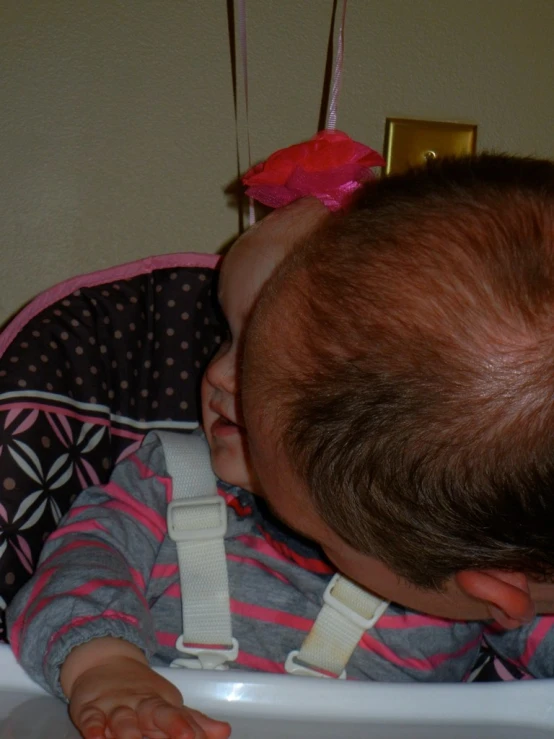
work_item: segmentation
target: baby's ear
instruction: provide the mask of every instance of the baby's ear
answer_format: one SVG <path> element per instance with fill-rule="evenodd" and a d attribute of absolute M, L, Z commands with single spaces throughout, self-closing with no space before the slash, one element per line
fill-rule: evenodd
<path fill-rule="evenodd" d="M 531 596 L 527 576 L 520 572 L 508 572 L 500 570 L 484 570 L 482 571 L 465 571 L 458 573 L 455 577 L 457 584 L 464 593 L 470 597 L 486 604 L 491 618 L 505 629 L 514 629 L 530 622 L 535 616 L 535 606 Z"/>

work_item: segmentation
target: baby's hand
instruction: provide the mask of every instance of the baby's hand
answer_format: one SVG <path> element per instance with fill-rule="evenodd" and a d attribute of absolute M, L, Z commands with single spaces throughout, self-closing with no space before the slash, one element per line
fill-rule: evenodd
<path fill-rule="evenodd" d="M 61 681 L 65 692 L 69 699 L 69 711 L 72 721 L 85 739 L 203 739 L 227 739 L 230 735 L 230 728 L 228 724 L 210 718 L 184 706 L 180 692 L 176 687 L 149 667 L 140 651 L 135 647 L 120 640 L 107 638 L 95 640 L 75 649 L 69 656 L 62 669 Z M 91 658 L 93 651 L 103 658 L 100 660 Z"/>
<path fill-rule="evenodd" d="M 85 739 L 140 739 L 146 737 L 153 739 L 227 739 L 230 734 L 230 725 L 209 718 L 197 711 L 184 707 L 181 695 L 177 688 L 146 665 L 127 658 L 119 658 L 117 662 L 91 668 L 81 675 L 74 683 L 70 701 L 70 717 Z"/>

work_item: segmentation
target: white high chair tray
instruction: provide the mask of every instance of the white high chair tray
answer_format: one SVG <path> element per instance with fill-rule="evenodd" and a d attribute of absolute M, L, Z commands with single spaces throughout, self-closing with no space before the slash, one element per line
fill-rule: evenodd
<path fill-rule="evenodd" d="M 188 703 L 211 715 L 229 720 L 233 728 L 232 739 L 482 739 L 544 739 L 554 737 L 554 680 L 464 685 L 352 683 L 309 678 L 234 672 L 200 673 L 195 671 L 166 669 L 161 671 L 179 687 Z M 67 716 L 65 705 L 47 695 L 27 677 L 16 663 L 9 647 L 0 644 L 0 739 L 78 739 Z"/>

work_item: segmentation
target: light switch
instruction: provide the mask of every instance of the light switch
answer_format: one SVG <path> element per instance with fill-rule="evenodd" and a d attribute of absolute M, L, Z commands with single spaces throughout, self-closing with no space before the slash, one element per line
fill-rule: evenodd
<path fill-rule="evenodd" d="M 386 162 L 385 173 L 389 174 L 401 172 L 412 166 L 423 165 L 426 160 L 446 156 L 457 156 L 475 153 L 477 132 L 477 125 L 473 124 L 442 121 L 434 121 L 400 118 L 387 118 L 386 124 L 385 143 Z"/>

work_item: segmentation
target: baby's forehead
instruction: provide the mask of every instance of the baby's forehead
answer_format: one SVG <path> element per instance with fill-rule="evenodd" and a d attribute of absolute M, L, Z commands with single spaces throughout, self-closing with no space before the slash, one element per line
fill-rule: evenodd
<path fill-rule="evenodd" d="M 223 260 L 220 273 L 220 289 L 226 290 L 231 286 L 238 286 L 244 291 L 252 292 L 258 289 L 284 257 L 287 250 L 277 241 L 261 241 L 252 234 L 244 234 L 233 246 Z"/>
<path fill-rule="evenodd" d="M 275 210 L 249 228 L 235 243 L 228 254 L 251 249 L 259 249 L 269 253 L 286 254 L 298 241 L 307 236 L 317 228 L 328 214 L 327 209 L 316 198 L 306 198 L 292 203 L 285 207 Z"/>

